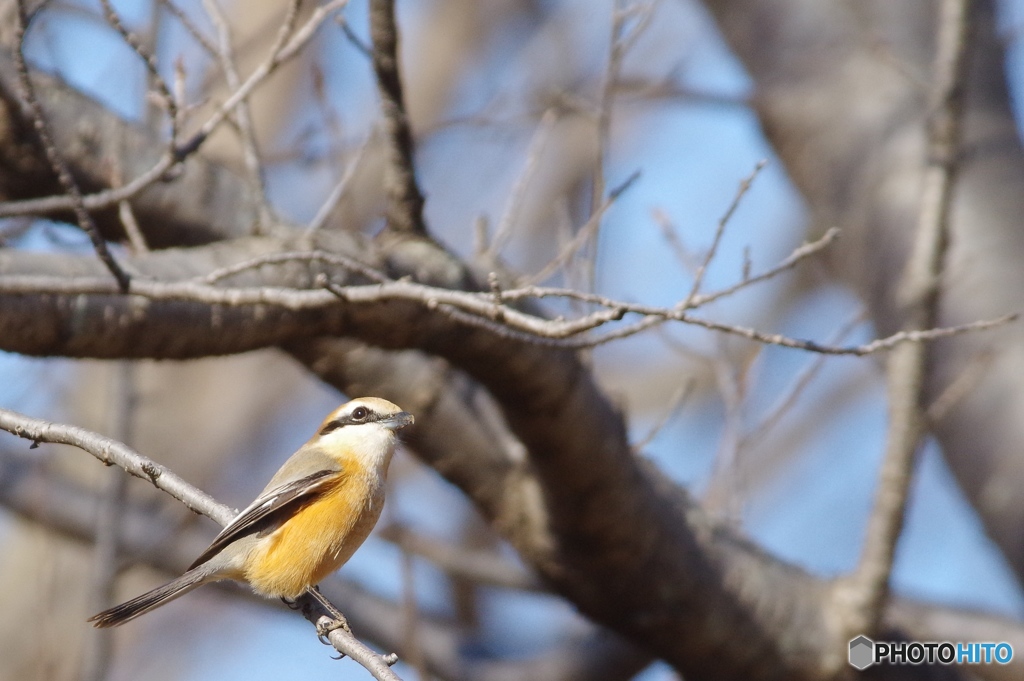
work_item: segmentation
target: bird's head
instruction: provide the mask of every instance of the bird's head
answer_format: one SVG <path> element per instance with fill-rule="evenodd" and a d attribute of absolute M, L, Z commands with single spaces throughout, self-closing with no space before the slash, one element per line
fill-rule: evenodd
<path fill-rule="evenodd" d="M 393 453 L 397 438 L 397 431 L 414 423 L 414 417 L 389 401 L 374 397 L 365 397 L 352 400 L 332 412 L 322 423 L 314 440 L 330 453 L 343 461 L 349 457 L 355 457 L 364 465 L 371 468 L 386 467 Z"/>

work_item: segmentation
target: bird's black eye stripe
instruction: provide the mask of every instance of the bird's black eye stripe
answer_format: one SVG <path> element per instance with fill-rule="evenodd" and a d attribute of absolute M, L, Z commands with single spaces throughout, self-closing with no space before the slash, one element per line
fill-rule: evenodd
<path fill-rule="evenodd" d="M 326 424 L 321 430 L 319 435 L 323 436 L 345 425 L 341 419 L 336 419 Z"/>
<path fill-rule="evenodd" d="M 379 416 L 367 407 L 359 406 L 353 410 L 350 414 L 335 419 L 324 425 L 320 432 L 321 437 L 337 429 L 346 425 L 356 425 L 364 423 L 371 423 L 379 420 Z"/>

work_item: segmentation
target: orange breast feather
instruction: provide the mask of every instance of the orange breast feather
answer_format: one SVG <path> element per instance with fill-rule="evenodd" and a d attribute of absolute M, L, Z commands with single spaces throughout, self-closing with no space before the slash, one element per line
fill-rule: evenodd
<path fill-rule="evenodd" d="M 300 510 L 277 530 L 263 539 L 254 549 L 247 563 L 246 578 L 255 591 L 270 597 L 297 598 L 310 586 L 317 584 L 347 561 L 371 531 L 380 513 L 383 503 L 383 491 L 361 476 L 345 477 L 334 487 L 325 491 L 315 500 Z"/>

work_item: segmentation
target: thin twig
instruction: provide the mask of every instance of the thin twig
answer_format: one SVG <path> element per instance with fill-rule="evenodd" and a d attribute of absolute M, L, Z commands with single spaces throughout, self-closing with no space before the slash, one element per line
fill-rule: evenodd
<path fill-rule="evenodd" d="M 239 103 L 247 98 L 257 86 L 271 74 L 283 63 L 295 56 L 308 42 L 328 17 L 335 11 L 347 5 L 348 0 L 332 0 L 316 8 L 308 20 L 285 42 L 271 51 L 268 56 L 210 117 L 190 139 L 177 147 L 175 156 L 180 159 L 193 153 L 234 109 Z"/>
<path fill-rule="evenodd" d="M 511 190 L 506 205 L 490 243 L 484 254 L 485 257 L 496 257 L 504 248 L 515 226 L 526 197 L 526 191 L 536 171 L 549 134 L 557 119 L 555 111 L 549 108 L 542 116 L 528 148 L 524 167 Z"/>
<path fill-rule="evenodd" d="M 243 157 L 249 181 L 257 198 L 258 212 L 255 232 L 259 233 L 273 222 L 273 214 L 266 193 L 266 185 L 264 171 L 247 97 L 239 101 L 234 113 L 242 145 Z M 228 86 L 232 90 L 239 90 L 241 82 L 235 61 L 230 25 L 216 0 L 203 0 L 203 5 L 216 29 L 218 38 L 217 55 Z M 293 29 L 301 0 L 289 0 L 285 18 L 270 53 L 275 55 Z"/>
<path fill-rule="evenodd" d="M 306 228 L 306 235 L 312 235 L 324 227 L 343 197 L 367 152 L 374 138 L 374 133 L 371 131 L 348 164 L 340 179 Z"/>
<path fill-rule="evenodd" d="M 749 97 L 733 95 L 680 83 L 677 70 L 673 69 L 669 74 L 659 80 L 653 80 L 646 76 L 620 77 L 617 89 L 619 97 L 632 102 L 681 102 L 735 110 L 751 107 L 751 101 Z"/>
<path fill-rule="evenodd" d="M 614 319 L 608 312 L 605 319 L 574 320 L 573 326 L 563 326 L 564 322 L 556 320 L 551 322 L 551 331 L 545 331 L 542 325 L 527 324 L 528 329 L 521 329 L 518 324 L 506 324 L 506 320 L 498 321 L 466 312 L 457 307 L 438 303 L 435 298 L 423 301 L 429 309 L 436 309 L 461 322 L 488 330 L 500 337 L 547 346 L 568 349 L 582 349 L 595 347 L 638 334 L 655 326 L 671 321 L 677 321 L 702 327 L 708 330 L 730 334 L 756 342 L 793 349 L 838 356 L 864 356 L 884 351 L 905 343 L 920 343 L 995 328 L 1017 320 L 1020 316 L 1016 314 L 949 327 L 943 327 L 920 331 L 898 332 L 890 336 L 857 346 L 831 346 L 812 341 L 763 332 L 750 328 L 716 322 L 677 312 L 666 312 L 645 317 L 635 323 L 604 334 L 577 338 L 568 337 L 586 331 L 582 327 L 592 324 L 594 328 Z"/>
<path fill-rule="evenodd" d="M 774 403 L 754 427 L 750 429 L 741 437 L 738 448 L 742 451 L 753 443 L 763 442 L 767 436 L 768 432 L 778 424 L 786 414 L 790 412 L 796 402 L 824 365 L 825 355 L 817 355 L 799 372 L 788 388 L 783 390 L 781 394 L 777 396 Z M 840 343 L 854 330 L 854 328 L 864 321 L 864 315 L 862 311 L 858 311 L 850 320 L 843 324 L 828 342 L 831 346 Z"/>
<path fill-rule="evenodd" d="M 214 498 L 188 483 L 167 468 L 143 456 L 121 442 L 76 426 L 54 423 L 24 415 L 10 410 L 0 409 L 0 429 L 33 442 L 33 446 L 43 443 L 66 444 L 86 451 L 107 465 L 116 465 L 132 475 L 150 482 L 159 489 L 179 501 L 192 511 L 206 516 L 225 526 L 236 514 L 231 508 L 218 502 Z"/>
<path fill-rule="evenodd" d="M 576 233 L 572 240 L 562 247 L 557 255 L 537 272 L 522 279 L 527 283 L 538 283 L 545 280 L 561 268 L 587 243 L 593 238 L 600 226 L 601 221 L 604 215 L 620 196 L 632 186 L 640 178 L 640 170 L 632 174 L 621 184 L 610 192 L 598 209 Z"/>
<path fill-rule="evenodd" d="M 832 227 L 818 240 L 800 245 L 785 259 L 777 265 L 763 272 L 753 276 L 748 274 L 735 284 L 715 292 L 703 295 L 699 294 L 693 296 L 688 302 L 688 309 L 697 308 L 733 294 L 740 290 L 774 277 L 783 272 L 793 268 L 803 260 L 831 246 L 838 238 L 840 234 L 839 229 Z"/>
<path fill-rule="evenodd" d="M 17 0 L 15 39 L 17 47 L 14 54 L 22 95 L 31 112 L 33 124 L 50 165 L 69 200 L 79 226 L 88 236 L 97 255 L 113 276 L 122 292 L 128 292 L 130 285 L 130 277 L 112 255 L 97 226 L 83 204 L 82 194 L 67 165 L 55 146 L 42 106 L 36 96 L 25 59 L 24 52 L 26 33 L 30 19 L 25 8 L 26 0 Z"/>
<path fill-rule="evenodd" d="M 118 215 L 128 237 L 129 243 L 135 254 L 144 254 L 150 251 L 130 204 L 128 201 L 123 201 L 118 204 Z"/>
<path fill-rule="evenodd" d="M 687 380 L 675 390 L 669 401 L 668 405 L 664 408 L 662 414 L 643 437 L 631 445 L 631 450 L 635 453 L 641 452 L 650 444 L 677 413 L 689 395 L 693 385 L 692 380 Z"/>
<path fill-rule="evenodd" d="M 134 214 L 129 201 L 125 200 L 118 203 L 118 216 L 128 238 L 129 244 L 135 255 L 145 254 L 149 252 L 148 244 Z M 116 185 L 122 182 L 121 164 L 115 160 L 112 171 L 112 183 Z"/>
<path fill-rule="evenodd" d="M 172 153 L 163 155 L 153 166 L 130 182 L 118 188 L 103 190 L 87 195 L 82 195 L 80 203 L 85 210 L 92 211 L 107 208 L 134 197 L 149 186 L 163 177 L 178 162 Z M 71 196 L 61 195 L 15 201 L 0 202 L 0 218 L 20 216 L 40 216 L 74 209 L 77 203 Z"/>
<path fill-rule="evenodd" d="M 625 0 L 614 0 L 612 8 L 612 17 L 609 41 L 609 54 L 599 96 L 595 129 L 595 156 L 593 165 L 589 217 L 594 223 L 593 231 L 595 235 L 599 232 L 605 211 L 601 209 L 605 202 L 605 165 L 611 129 L 614 100 L 623 60 L 630 49 L 648 25 L 652 12 L 653 4 L 625 6 Z M 599 240 L 589 237 L 581 243 L 580 249 L 586 248 L 587 257 L 574 261 L 577 281 L 588 290 L 594 290 Z M 627 33 L 626 28 L 628 21 L 636 15 L 640 17 Z"/>
<path fill-rule="evenodd" d="M 359 37 L 354 31 L 343 15 L 336 18 L 336 22 L 345 36 L 357 51 L 367 58 L 372 59 L 373 53 L 372 48 Z"/>
<path fill-rule="evenodd" d="M 939 5 L 932 105 L 927 126 L 928 161 L 924 171 L 920 210 L 915 238 L 897 296 L 905 311 L 904 334 L 919 333 L 934 326 L 938 317 L 941 278 L 948 237 L 952 190 L 956 175 L 966 78 L 969 59 L 973 4 L 970 0 L 944 0 Z M 889 593 L 889 584 L 896 547 L 903 526 L 916 455 L 925 425 L 923 395 L 926 376 L 927 346 L 910 342 L 898 348 L 888 359 L 889 407 L 889 430 L 874 507 L 868 521 L 865 540 L 857 570 L 846 580 L 839 583 L 836 593 L 846 624 L 843 640 L 858 634 L 872 635 L 877 632 Z"/>
<path fill-rule="evenodd" d="M 754 169 L 750 175 L 742 180 L 727 210 L 719 220 L 711 245 L 697 269 L 690 292 L 681 308 L 685 310 L 692 309 L 701 287 L 708 267 L 716 255 L 727 226 L 741 203 L 743 198 L 750 189 L 754 181 L 760 172 L 767 164 L 767 160 L 761 160 L 756 164 Z"/>
<path fill-rule="evenodd" d="M 841 355 L 863 356 L 890 349 L 903 344 L 918 344 L 962 334 L 995 328 L 1018 319 L 1019 315 L 1009 314 L 1001 317 L 949 327 L 941 327 L 918 331 L 904 331 L 857 346 L 832 346 L 791 338 L 777 334 L 767 334 L 752 329 L 722 324 L 689 316 L 684 317 L 685 321 L 711 330 L 720 331 L 768 344 L 826 354 Z"/>
<path fill-rule="evenodd" d="M 590 214 L 592 215 L 599 210 L 604 200 L 605 183 L 604 174 L 607 147 L 610 135 L 613 105 L 623 61 L 626 54 L 646 28 L 652 15 L 653 3 L 641 6 L 637 5 L 626 7 L 625 0 L 615 0 L 612 9 L 612 18 L 609 42 L 609 54 L 601 85 L 597 112 L 595 155 L 592 183 Z M 636 15 L 640 17 L 627 33 L 625 29 L 627 22 Z"/>
<path fill-rule="evenodd" d="M 185 29 L 196 41 L 204 51 L 212 57 L 216 57 L 217 53 L 217 48 L 213 43 L 195 24 L 186 13 L 171 0 L 158 0 L 158 4 L 168 10 L 182 25 Z"/>
<path fill-rule="evenodd" d="M 122 201 L 130 199 L 167 174 L 169 170 L 198 150 L 209 136 L 225 120 L 236 105 L 247 96 L 283 63 L 294 57 L 308 42 L 331 13 L 345 6 L 349 0 L 331 0 L 315 10 L 306 22 L 276 54 L 271 54 L 227 100 L 209 117 L 195 134 L 159 159 L 151 168 L 120 188 L 105 190 L 81 197 L 77 204 L 73 196 L 56 196 L 0 203 L 0 218 L 31 215 L 37 216 L 75 209 L 79 204 L 89 211 L 108 208 Z"/>
<path fill-rule="evenodd" d="M 293 251 L 279 252 L 257 257 L 234 265 L 218 269 L 196 280 L 206 284 L 213 284 L 228 277 L 266 265 L 287 262 L 322 262 L 343 267 L 378 283 L 384 283 L 392 281 L 382 272 L 349 257 L 325 251 L 316 250 L 312 251 Z"/>
<path fill-rule="evenodd" d="M 100 0 L 107 21 L 122 37 L 143 62 L 149 74 L 150 81 L 156 89 L 158 95 L 167 113 L 171 127 L 170 137 L 172 144 L 177 142 L 178 134 L 179 115 L 177 101 L 166 81 L 160 73 L 154 54 L 144 45 L 138 36 L 128 30 L 109 0 Z"/>
<path fill-rule="evenodd" d="M 696 271 L 696 258 L 685 245 L 679 234 L 676 226 L 667 215 L 660 209 L 654 209 L 652 217 L 655 223 L 659 227 L 663 237 L 672 251 L 678 264 L 686 271 Z"/>

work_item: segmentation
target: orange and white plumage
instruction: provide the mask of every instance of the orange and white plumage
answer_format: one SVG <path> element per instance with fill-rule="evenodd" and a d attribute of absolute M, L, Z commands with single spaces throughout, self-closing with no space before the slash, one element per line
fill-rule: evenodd
<path fill-rule="evenodd" d="M 413 423 L 413 416 L 386 400 L 371 397 L 355 399 L 338 408 L 325 419 L 315 435 L 284 463 L 260 495 L 225 527 L 182 577 L 89 619 L 98 627 L 118 626 L 208 582 L 229 579 L 247 582 L 256 592 L 269 597 L 297 598 L 348 561 L 376 524 L 384 504 L 386 473 L 397 442 L 397 431 Z"/>

